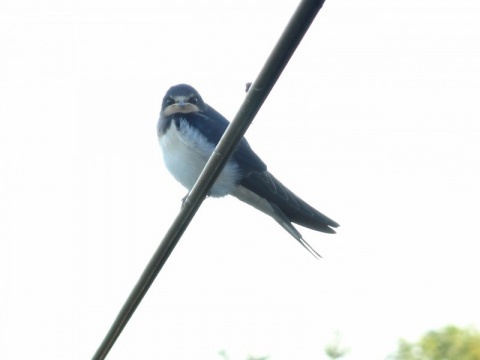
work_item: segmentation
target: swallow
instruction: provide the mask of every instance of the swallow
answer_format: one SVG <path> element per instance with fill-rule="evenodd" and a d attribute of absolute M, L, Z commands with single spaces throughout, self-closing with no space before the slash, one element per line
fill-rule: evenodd
<path fill-rule="evenodd" d="M 191 190 L 230 122 L 213 108 L 205 103 L 200 95 L 191 85 L 181 84 L 171 87 L 164 96 L 157 128 L 157 133 L 165 165 L 174 178 L 189 191 Z M 321 257 L 304 239 L 292 223 L 318 231 L 333 234 L 335 229 L 339 224 L 318 211 L 294 194 L 269 172 L 266 165 L 252 149 L 246 139 L 242 138 L 225 167 L 209 192 L 209 196 L 216 197 L 233 196 L 272 217 L 291 235 L 316 258 Z"/>

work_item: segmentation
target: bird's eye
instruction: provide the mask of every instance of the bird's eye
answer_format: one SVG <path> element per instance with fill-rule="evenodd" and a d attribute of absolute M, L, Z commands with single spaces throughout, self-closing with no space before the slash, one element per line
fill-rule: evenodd
<path fill-rule="evenodd" d="M 193 96 L 189 99 L 189 103 L 194 104 L 192 105 L 197 105 L 198 103 L 198 98 L 194 96 Z"/>
<path fill-rule="evenodd" d="M 173 98 L 168 98 L 166 101 L 166 105 L 168 106 L 174 104 L 175 102 Z"/>

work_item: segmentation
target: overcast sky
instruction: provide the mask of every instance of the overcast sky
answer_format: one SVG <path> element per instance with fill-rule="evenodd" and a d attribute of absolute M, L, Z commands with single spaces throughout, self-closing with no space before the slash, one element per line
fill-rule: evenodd
<path fill-rule="evenodd" d="M 480 104 L 480 2 L 467 0 L 445 1 L 328 0 L 247 133 L 250 144 L 277 178 L 309 203 L 342 225 L 335 236 L 298 228 L 307 240 L 324 258 L 318 262 L 273 220 L 233 198 L 207 199 L 107 358 L 111 359 L 221 359 L 217 352 L 225 348 L 232 360 L 244 360 L 248 354 L 271 355 L 271 360 L 326 360 L 323 349 L 337 331 L 351 351 L 346 359 L 382 359 L 395 350 L 400 336 L 415 341 L 423 332 L 449 324 L 480 326 Z M 244 83 L 254 80 L 296 6 L 298 1 L 132 1 L 29 1 L 7 0 L 0 3 L 0 319 L 1 359 L 87 359 L 92 356 L 180 208 L 180 201 L 186 192 L 165 169 L 155 130 L 163 94 L 171 85 L 184 82 L 194 85 L 207 102 L 231 120 L 244 99 Z"/>

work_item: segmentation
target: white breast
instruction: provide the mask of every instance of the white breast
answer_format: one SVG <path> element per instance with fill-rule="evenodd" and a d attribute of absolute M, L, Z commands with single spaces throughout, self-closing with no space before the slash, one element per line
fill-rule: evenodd
<path fill-rule="evenodd" d="M 190 191 L 195 183 L 214 149 L 213 144 L 209 143 L 196 129 L 192 127 L 185 121 L 181 121 L 179 130 L 173 122 L 164 134 L 159 136 L 159 142 L 162 149 L 164 161 L 167 168 L 177 181 Z M 231 161 L 229 161 L 216 181 L 210 192 L 211 197 L 221 197 L 229 194 L 235 189 L 237 180 L 239 176 L 238 165 Z"/>

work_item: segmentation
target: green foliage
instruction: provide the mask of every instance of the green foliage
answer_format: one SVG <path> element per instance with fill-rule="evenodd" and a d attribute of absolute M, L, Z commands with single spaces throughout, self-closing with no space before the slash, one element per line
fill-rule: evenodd
<path fill-rule="evenodd" d="M 256 357 L 258 356 L 247 355 L 249 356 L 245 359 L 248 360 L 268 360 L 269 358 L 269 356 L 262 356 Z M 225 360 L 230 360 L 230 359 L 226 351 L 224 350 L 220 350 L 218 354 Z"/>
<path fill-rule="evenodd" d="M 247 360 L 268 360 L 269 358 L 269 356 L 263 356 L 257 357 L 249 355 L 247 358 Z"/>
<path fill-rule="evenodd" d="M 399 346 L 397 352 L 393 358 L 397 360 L 480 360 L 480 333 L 473 327 L 463 329 L 453 326 L 448 326 L 440 330 L 427 332 L 417 343 L 411 343 L 403 339 L 399 341 Z"/>
<path fill-rule="evenodd" d="M 328 343 L 325 347 L 325 352 L 328 357 L 333 360 L 338 359 L 345 356 L 350 350 L 350 349 L 341 345 L 341 340 L 340 335 L 337 331 L 334 338 L 330 343 Z"/>

